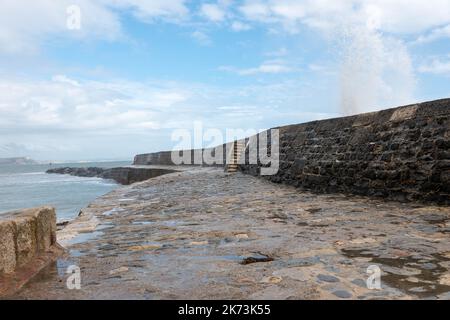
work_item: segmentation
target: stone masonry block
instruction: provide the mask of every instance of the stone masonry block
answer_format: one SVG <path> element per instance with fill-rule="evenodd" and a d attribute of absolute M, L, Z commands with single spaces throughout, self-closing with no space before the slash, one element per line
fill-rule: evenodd
<path fill-rule="evenodd" d="M 35 256 L 37 252 L 36 231 L 36 218 L 32 216 L 28 216 L 15 219 L 16 231 L 16 246 L 17 250 L 16 252 L 17 266 L 20 267 L 26 265 Z"/>
<path fill-rule="evenodd" d="M 36 219 L 36 233 L 37 247 L 39 252 L 47 251 L 50 247 L 52 245 L 56 243 L 56 214 L 54 209 L 49 207 L 44 207 L 39 209 L 34 215 Z"/>
<path fill-rule="evenodd" d="M 0 221 L 0 274 L 5 273 L 11 273 L 15 270 L 17 262 L 16 263 L 15 244 L 15 229 L 13 221 Z"/>

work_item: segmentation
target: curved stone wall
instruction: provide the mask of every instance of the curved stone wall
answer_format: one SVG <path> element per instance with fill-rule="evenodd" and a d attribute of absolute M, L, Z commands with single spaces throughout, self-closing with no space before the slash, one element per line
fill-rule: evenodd
<path fill-rule="evenodd" d="M 279 147 L 279 169 L 276 174 L 263 177 L 273 182 L 290 184 L 297 187 L 320 192 L 338 192 L 379 197 L 396 200 L 435 202 L 445 204 L 450 204 L 450 99 L 439 100 L 352 116 L 278 127 L 280 136 Z M 135 164 L 173 164 L 170 159 L 170 152 L 159 152 L 135 156 Z M 259 177 L 262 164 L 248 164 L 248 149 L 246 155 L 247 163 L 239 165 L 239 171 Z"/>
<path fill-rule="evenodd" d="M 225 166 L 226 161 L 227 157 L 227 152 L 229 152 L 231 147 L 231 143 L 227 143 L 213 148 L 209 148 L 189 150 L 181 150 L 177 152 L 180 157 L 185 156 L 191 160 L 187 163 L 183 163 L 180 165 L 195 165 L 221 167 Z M 152 153 L 135 155 L 133 165 L 176 165 L 172 160 L 172 151 L 163 151 Z M 222 154 L 221 162 L 219 159 L 219 163 L 210 163 L 204 159 L 204 155 L 208 154 L 213 157 L 217 154 L 218 156 L 221 152 Z"/>
<path fill-rule="evenodd" d="M 322 192 L 336 192 L 381 197 L 400 201 L 413 200 L 450 204 L 450 99 L 445 99 L 370 113 L 280 127 L 279 156 L 280 162 L 277 174 L 264 177 L 272 182 L 289 184 L 301 188 Z M 258 176 L 262 165 L 246 165 L 240 165 L 240 171 Z"/>

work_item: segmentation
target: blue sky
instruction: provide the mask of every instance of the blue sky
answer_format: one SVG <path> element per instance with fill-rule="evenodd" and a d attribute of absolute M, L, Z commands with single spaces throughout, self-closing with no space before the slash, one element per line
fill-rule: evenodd
<path fill-rule="evenodd" d="M 257 130 L 275 126 L 352 114 L 450 96 L 450 1 L 446 0 L 250 0 L 246 1 L 120 0 L 35 0 L 3 0 L 0 6 L 0 156 L 28 156 L 42 160 L 131 159 L 134 154 L 172 148 L 171 133 L 180 128 L 192 129 L 194 121 L 201 121 L 205 128 Z M 68 27 L 68 22 L 79 21 L 79 28 Z"/>

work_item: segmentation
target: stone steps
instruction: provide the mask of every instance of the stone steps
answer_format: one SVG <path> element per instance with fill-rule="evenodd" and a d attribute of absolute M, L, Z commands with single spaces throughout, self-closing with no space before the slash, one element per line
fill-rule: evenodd
<path fill-rule="evenodd" d="M 235 141 L 233 145 L 232 157 L 229 160 L 225 167 L 225 171 L 230 173 L 234 173 L 238 171 L 239 160 L 245 149 L 245 145 L 243 141 Z"/>

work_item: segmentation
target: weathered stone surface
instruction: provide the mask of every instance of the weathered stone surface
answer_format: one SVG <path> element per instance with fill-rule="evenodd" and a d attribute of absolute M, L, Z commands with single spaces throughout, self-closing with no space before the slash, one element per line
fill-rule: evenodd
<path fill-rule="evenodd" d="M 339 279 L 336 277 L 328 275 L 322 274 L 320 274 L 316 277 L 320 280 L 325 282 L 329 282 L 331 283 L 335 282 L 339 282 Z"/>
<path fill-rule="evenodd" d="M 14 235 L 15 231 L 13 222 L 9 221 L 0 221 L 0 274 L 13 272 L 16 266 L 15 244 Z"/>
<path fill-rule="evenodd" d="M 36 219 L 36 232 L 37 248 L 39 252 L 47 251 L 50 247 L 56 243 L 56 214 L 53 208 L 44 207 L 38 210 L 33 214 Z"/>
<path fill-rule="evenodd" d="M 400 299 L 445 298 L 450 290 L 448 279 L 450 258 L 448 233 L 446 229 L 450 216 L 450 208 L 420 203 L 401 203 L 358 196 L 315 194 L 240 173 L 229 174 L 218 168 L 196 167 L 114 190 L 83 209 L 83 214 L 58 233 L 58 239 L 68 250 L 68 254 L 60 258 L 59 265 L 49 269 L 11 298 L 38 299 L 317 299 Z M 67 290 L 66 281 L 69 275 L 62 271 L 61 266 L 76 265 L 82 269 L 82 290 Z M 381 290 L 370 290 L 367 286 L 367 267 L 377 265 L 382 271 Z M 241 264 L 244 258 L 252 258 L 261 261 L 255 263 Z M 269 256 L 273 261 L 264 261 Z"/>
<path fill-rule="evenodd" d="M 17 250 L 16 254 L 18 268 L 22 266 L 29 262 L 37 252 L 37 241 L 36 237 L 37 233 L 36 222 L 36 217 L 20 217 L 15 219 L 16 231 L 16 240 Z"/>

